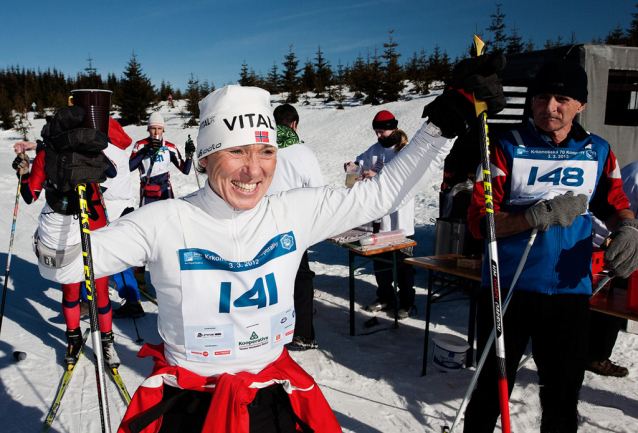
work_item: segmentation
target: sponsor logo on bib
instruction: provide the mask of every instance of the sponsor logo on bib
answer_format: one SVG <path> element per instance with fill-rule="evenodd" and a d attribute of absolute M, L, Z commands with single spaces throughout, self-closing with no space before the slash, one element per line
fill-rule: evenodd
<path fill-rule="evenodd" d="M 288 235 L 284 235 L 281 239 L 281 245 L 284 249 L 289 250 L 293 247 L 294 243 L 294 241 L 293 237 Z"/>
<path fill-rule="evenodd" d="M 250 341 L 239 341 L 238 345 L 240 350 L 244 350 L 256 348 L 268 344 L 269 340 L 268 336 L 259 337 L 257 333 L 253 332 L 250 337 Z"/>

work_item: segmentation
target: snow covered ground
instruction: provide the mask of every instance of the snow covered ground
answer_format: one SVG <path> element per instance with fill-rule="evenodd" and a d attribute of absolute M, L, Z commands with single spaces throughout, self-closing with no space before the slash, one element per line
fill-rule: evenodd
<path fill-rule="evenodd" d="M 345 432 L 440 432 L 442 427 L 451 423 L 475 369 L 443 374 L 430 364 L 427 376 L 421 377 L 427 280 L 427 272 L 418 271 L 416 281 L 418 315 L 401 322 L 399 330 L 390 330 L 391 317 L 385 313 L 379 314 L 379 332 L 370 335 L 350 337 L 349 333 L 347 251 L 323 241 L 310 251 L 311 267 L 315 270 L 316 308 L 315 325 L 319 350 L 291 354 L 316 380 L 325 394 Z M 42 199 L 30 206 L 20 203 L 2 333 L 0 337 L 0 432 L 36 431 L 40 428 L 56 392 L 63 370 L 62 359 L 66 346 L 59 285 L 40 278 L 31 246 L 31 238 L 43 203 Z M 333 187 L 342 187 L 345 177 L 342 166 L 375 142 L 370 120 L 381 108 L 392 111 L 410 138 L 418 130 L 423 105 L 432 100 L 433 95 L 373 107 L 347 101 L 345 110 L 338 110 L 312 99 L 309 106 L 296 104 L 300 115 L 299 135 L 317 156 L 327 183 Z M 638 347 L 638 336 L 621 331 L 612 359 L 629 368 L 629 376 L 621 379 L 600 377 L 588 372 L 581 394 L 581 432 L 635 432 L 638 418 L 638 364 L 635 359 Z M 52 429 L 59 432 L 100 431 L 100 425 L 92 353 L 89 347 L 77 368 Z M 0 249 L 0 264 L 6 262 L 17 181 L 11 165 L 14 155 L 12 146 L 19 138 L 15 131 L 0 131 Z M 517 432 L 538 431 L 540 418 L 537 380 L 534 363 L 530 361 L 520 373 L 511 400 L 512 430 Z M 123 363 L 120 371 L 131 394 L 151 371 L 152 361 L 135 357 L 139 346 L 132 319 L 114 319 L 117 349 Z M 438 189 L 442 179 L 440 174 L 416 197 L 416 256 L 431 255 L 434 232 L 432 220 L 438 216 Z M 467 330 L 469 300 L 433 305 L 430 338 L 442 333 L 464 336 Z M 370 266 L 358 272 L 357 283 L 356 334 L 367 332 L 362 323 L 373 316 L 360 308 L 375 299 L 375 283 Z M 182 149 L 188 135 L 197 136 L 196 128 L 183 129 L 178 109 L 169 110 L 163 104 L 160 111 L 167 123 L 165 137 Z M 140 335 L 146 342 L 159 343 L 156 306 L 143 298 L 146 316 L 136 321 Z M 112 427 L 117 428 L 126 408 L 113 383 L 107 377 Z M 197 188 L 194 172 L 187 177 L 173 169 L 172 183 L 177 195 L 186 195 Z M 146 127 L 129 126 L 124 129 L 136 141 L 146 136 Z M 31 139 L 37 137 L 45 120 L 34 120 Z M 17 362 L 11 354 L 16 350 L 28 352 L 26 360 Z M 140 179 L 134 171 L 131 177 L 135 191 Z M 117 303 L 120 299 L 112 292 L 111 299 Z M 86 319 L 81 326 L 89 327 Z"/>

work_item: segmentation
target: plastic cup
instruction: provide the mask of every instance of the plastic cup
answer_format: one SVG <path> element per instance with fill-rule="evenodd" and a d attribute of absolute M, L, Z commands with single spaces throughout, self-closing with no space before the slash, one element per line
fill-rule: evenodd
<path fill-rule="evenodd" d="M 112 92 L 109 90 L 89 89 L 72 90 L 73 104 L 82 107 L 86 112 L 86 116 L 81 126 L 85 128 L 95 129 L 108 135 L 109 127 L 109 117 L 111 101 L 111 96 Z"/>

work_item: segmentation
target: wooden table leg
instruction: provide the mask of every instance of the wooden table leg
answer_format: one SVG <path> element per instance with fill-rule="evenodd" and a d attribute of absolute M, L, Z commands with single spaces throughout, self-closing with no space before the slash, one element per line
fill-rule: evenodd
<path fill-rule="evenodd" d="M 355 254 L 351 251 L 349 251 L 349 288 L 350 310 L 350 335 L 353 336 L 355 335 L 355 296 L 354 287 L 355 280 L 354 272 L 355 274 L 354 264 Z"/>
<path fill-rule="evenodd" d="M 398 293 L 398 277 L 397 260 L 396 249 L 392 253 L 393 277 L 394 299 L 395 299 L 394 312 L 394 320 L 395 318 L 394 325 L 395 329 L 398 329 L 399 326 L 398 321 L 398 310 L 399 306 Z"/>

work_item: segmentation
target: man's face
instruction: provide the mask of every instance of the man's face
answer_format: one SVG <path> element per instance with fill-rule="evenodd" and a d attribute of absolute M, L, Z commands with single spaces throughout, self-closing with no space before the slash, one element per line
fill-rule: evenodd
<path fill-rule="evenodd" d="M 570 128 L 573 120 L 578 113 L 582 112 L 586 104 L 567 96 L 552 94 L 537 94 L 533 99 L 531 104 L 535 125 L 544 131 L 552 133 L 562 130 L 566 126 Z"/>
<path fill-rule="evenodd" d="M 164 127 L 160 126 L 149 126 L 148 129 L 150 136 L 158 139 L 162 137 L 164 129 Z"/>
<path fill-rule="evenodd" d="M 200 164 L 206 169 L 212 190 L 232 207 L 239 210 L 248 210 L 254 208 L 264 196 L 270 185 L 276 168 L 277 152 L 275 147 L 263 144 L 250 144 L 252 145 L 238 146 L 218 151 L 200 160 Z"/>

